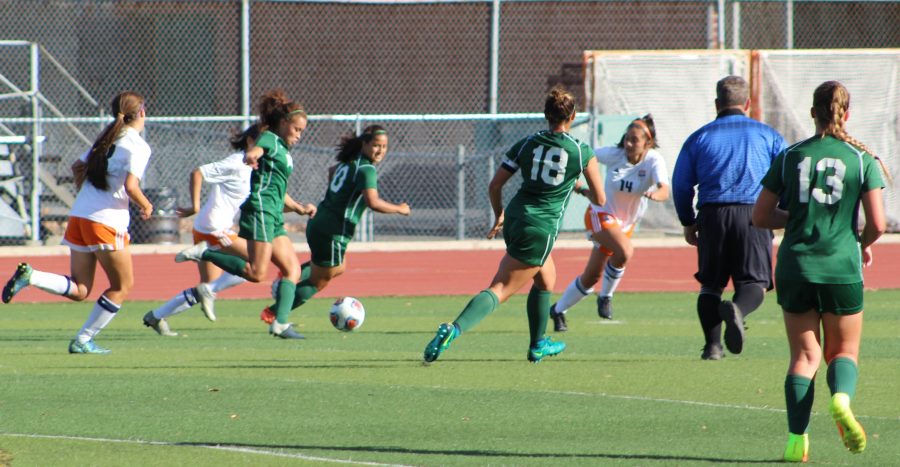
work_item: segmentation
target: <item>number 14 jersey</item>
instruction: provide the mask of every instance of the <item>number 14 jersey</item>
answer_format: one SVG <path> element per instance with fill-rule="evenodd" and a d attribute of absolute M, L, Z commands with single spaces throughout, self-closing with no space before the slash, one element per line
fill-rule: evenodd
<path fill-rule="evenodd" d="M 521 170 L 523 181 L 520 189 L 505 209 L 505 216 L 520 219 L 529 224 L 554 233 L 558 232 L 560 220 L 572 193 L 573 186 L 592 156 L 590 147 L 566 133 L 556 133 L 548 131 L 541 131 L 518 142 L 507 153 L 502 166 L 513 173 Z"/>
<path fill-rule="evenodd" d="M 663 156 L 657 151 L 651 148 L 642 160 L 636 164 L 631 164 L 628 160 L 625 150 L 616 146 L 595 148 L 595 153 L 599 162 L 606 166 L 605 188 L 606 200 L 604 211 L 615 216 L 621 222 L 623 231 L 640 220 L 647 208 L 647 199 L 643 197 L 644 193 L 659 183 L 668 184 L 668 171 Z"/>

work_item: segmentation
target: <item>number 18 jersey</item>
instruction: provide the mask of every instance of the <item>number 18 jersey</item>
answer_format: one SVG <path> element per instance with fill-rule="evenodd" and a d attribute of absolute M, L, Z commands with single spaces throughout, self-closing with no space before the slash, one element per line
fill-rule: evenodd
<path fill-rule="evenodd" d="M 776 158 L 762 182 L 765 188 L 781 196 L 782 202 L 786 203 L 789 214 L 784 236 L 779 248 L 775 276 L 807 282 L 829 284 L 849 284 L 862 282 L 861 255 L 857 229 L 857 218 L 861 195 L 869 190 L 882 188 L 883 184 L 878 167 L 873 157 L 845 142 L 829 136 L 822 138 L 816 136 L 788 148 Z"/>
<path fill-rule="evenodd" d="M 593 154 L 589 146 L 566 133 L 555 133 L 548 131 L 541 131 L 518 142 L 507 153 L 502 166 L 512 172 L 521 171 L 523 181 L 520 189 L 505 209 L 505 216 L 519 219 L 527 224 L 543 229 L 554 234 L 558 232 L 560 220 L 571 196 L 573 186 L 589 161 Z"/>

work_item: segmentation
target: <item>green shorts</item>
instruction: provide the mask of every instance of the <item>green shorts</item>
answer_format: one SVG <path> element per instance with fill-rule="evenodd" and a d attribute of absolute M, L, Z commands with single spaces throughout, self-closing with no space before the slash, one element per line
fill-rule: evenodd
<path fill-rule="evenodd" d="M 776 277 L 776 283 L 777 301 L 785 311 L 792 313 L 804 313 L 810 310 L 814 310 L 820 313 L 828 312 L 838 315 L 850 315 L 858 313 L 863 310 L 863 282 L 848 284 L 823 284 L 786 280 Z"/>
<path fill-rule="evenodd" d="M 307 225 L 307 229 L 306 233 L 307 243 L 310 249 L 312 263 L 318 266 L 331 268 L 343 264 L 345 252 L 352 236 L 348 236 L 332 233 L 319 229 L 316 222 L 310 221 Z"/>
<path fill-rule="evenodd" d="M 284 227 L 283 215 L 280 211 L 277 214 L 242 209 L 239 221 L 239 236 L 247 240 L 271 243 L 275 237 L 288 235 Z"/>
<path fill-rule="evenodd" d="M 530 225 L 518 219 L 507 218 L 503 227 L 503 234 L 506 245 L 506 252 L 513 258 L 531 266 L 542 266 L 551 252 L 556 238 L 556 232 Z"/>

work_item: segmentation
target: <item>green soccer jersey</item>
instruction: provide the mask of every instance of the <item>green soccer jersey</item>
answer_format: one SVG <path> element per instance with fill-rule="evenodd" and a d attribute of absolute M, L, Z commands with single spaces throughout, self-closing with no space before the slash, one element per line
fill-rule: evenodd
<path fill-rule="evenodd" d="M 282 138 L 269 131 L 265 131 L 255 144 L 264 150 L 263 154 L 258 160 L 258 168 L 251 173 L 251 189 L 250 194 L 240 209 L 269 213 L 277 217 L 282 215 L 287 184 L 288 179 L 293 169 L 293 162 L 287 146 Z"/>
<path fill-rule="evenodd" d="M 862 263 L 857 224 L 861 195 L 870 190 L 883 188 L 883 182 L 876 162 L 873 157 L 849 144 L 830 136 L 822 138 L 817 136 L 791 146 L 776 158 L 762 182 L 765 188 L 779 195 L 789 214 L 784 236 L 778 252 L 776 276 L 797 281 L 828 284 L 850 284 L 862 281 Z"/>
<path fill-rule="evenodd" d="M 518 142 L 507 153 L 502 165 L 511 172 L 520 171 L 523 179 L 520 189 L 505 209 L 505 216 L 519 219 L 529 225 L 540 228 L 555 235 L 558 231 L 560 222 L 571 195 L 573 186 L 593 156 L 590 147 L 566 133 L 555 133 L 548 131 L 541 131 Z"/>
<path fill-rule="evenodd" d="M 364 155 L 360 155 L 355 159 L 346 163 L 339 163 L 335 168 L 325 196 L 318 206 L 317 212 L 311 221 L 319 231 L 351 237 L 355 233 L 355 228 L 367 207 L 362 195 L 364 189 L 377 189 L 377 174 L 376 167 Z"/>

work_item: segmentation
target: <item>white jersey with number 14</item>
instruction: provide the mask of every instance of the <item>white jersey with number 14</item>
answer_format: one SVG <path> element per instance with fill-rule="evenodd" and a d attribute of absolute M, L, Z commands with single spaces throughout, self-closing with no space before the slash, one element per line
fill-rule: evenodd
<path fill-rule="evenodd" d="M 616 146 L 595 148 L 594 152 L 599 162 L 606 166 L 605 191 L 607 200 L 604 206 L 604 211 L 615 216 L 622 224 L 622 228 L 625 229 L 638 222 L 646 211 L 648 201 L 642 194 L 661 183 L 669 184 L 667 167 L 661 153 L 651 148 L 642 161 L 637 164 L 631 164 L 628 160 L 625 150 Z"/>

